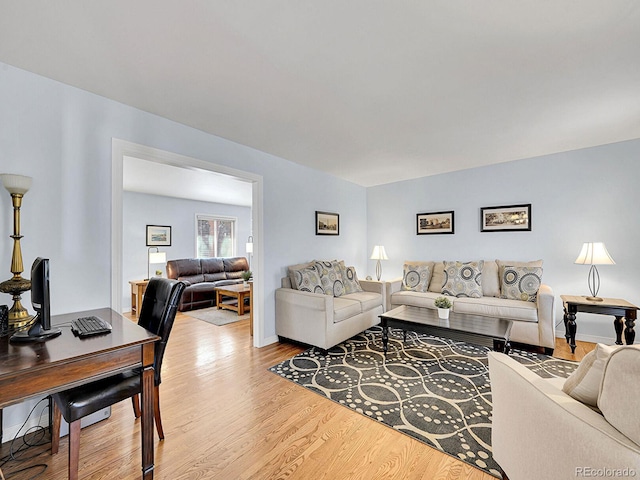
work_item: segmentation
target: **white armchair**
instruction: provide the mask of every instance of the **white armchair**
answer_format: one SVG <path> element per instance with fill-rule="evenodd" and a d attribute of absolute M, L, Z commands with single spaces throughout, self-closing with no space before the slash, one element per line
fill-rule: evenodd
<path fill-rule="evenodd" d="M 565 380 L 561 378 L 544 379 L 503 353 L 489 352 L 489 365 L 493 406 L 492 421 L 492 446 L 494 458 L 510 480 L 549 480 L 594 477 L 604 478 L 640 476 L 640 424 L 637 403 L 640 396 L 640 350 L 626 347 L 612 355 L 606 366 L 598 402 L 604 415 L 571 397 L 561 390 Z M 614 424 L 629 435 L 623 434 Z M 611 371 L 609 383 L 607 373 Z M 624 381 L 621 375 L 628 377 Z"/>

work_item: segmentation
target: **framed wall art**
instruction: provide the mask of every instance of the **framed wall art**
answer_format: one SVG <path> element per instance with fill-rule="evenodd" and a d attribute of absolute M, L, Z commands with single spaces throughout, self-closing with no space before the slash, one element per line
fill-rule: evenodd
<path fill-rule="evenodd" d="M 454 234 L 454 211 L 442 211 L 444 212 L 421 213 L 417 214 L 417 235 L 436 234 Z"/>
<path fill-rule="evenodd" d="M 326 212 L 316 211 L 315 213 L 316 235 L 339 235 L 339 214 Z"/>
<path fill-rule="evenodd" d="M 146 228 L 146 246 L 151 246 L 155 247 L 162 246 L 171 246 L 171 226 L 147 225 Z"/>
<path fill-rule="evenodd" d="M 487 207 L 481 208 L 481 232 L 506 231 L 531 231 L 531 204 L 516 205 L 495 207 Z"/>

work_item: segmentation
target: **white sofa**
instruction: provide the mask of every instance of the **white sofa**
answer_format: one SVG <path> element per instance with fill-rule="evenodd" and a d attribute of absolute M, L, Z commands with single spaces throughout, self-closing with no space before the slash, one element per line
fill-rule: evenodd
<path fill-rule="evenodd" d="M 631 478 L 640 476 L 640 416 L 637 411 L 637 400 L 640 396 L 639 349 L 625 346 L 616 351 L 609 359 L 605 367 L 597 403 L 602 413 L 576 400 L 562 391 L 565 378 L 542 378 L 505 354 L 489 351 L 489 369 L 492 399 L 492 446 L 493 456 L 510 480 L 547 480 L 585 478 Z"/>
<path fill-rule="evenodd" d="M 379 323 L 379 316 L 384 312 L 385 292 L 385 282 L 359 280 L 362 291 L 335 296 L 294 289 L 291 274 L 292 269 L 310 264 L 289 267 L 290 276 L 282 278 L 281 285 L 275 292 L 275 315 L 276 333 L 279 337 L 318 347 L 326 350 Z"/>
<path fill-rule="evenodd" d="M 543 347 L 546 354 L 552 354 L 555 347 L 555 299 L 552 289 L 543 283 L 539 288 L 535 302 L 501 298 L 500 268 L 507 265 L 524 266 L 542 266 L 542 261 L 524 262 L 493 260 L 484 260 L 482 271 L 482 298 L 448 297 L 453 305 L 451 310 L 455 312 L 502 318 L 513 320 L 510 341 L 514 342 Z M 444 262 L 405 261 L 405 265 L 417 265 L 430 266 L 432 272 L 427 291 L 402 290 L 403 278 L 388 282 L 386 289 L 387 296 L 386 303 L 388 310 L 403 305 L 435 309 L 434 300 L 441 295 L 444 279 Z"/>

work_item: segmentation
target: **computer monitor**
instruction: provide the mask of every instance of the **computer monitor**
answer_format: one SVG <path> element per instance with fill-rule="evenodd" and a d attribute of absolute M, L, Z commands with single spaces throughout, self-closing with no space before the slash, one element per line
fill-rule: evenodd
<path fill-rule="evenodd" d="M 38 257 L 34 262 L 31 269 L 31 301 L 36 314 L 32 324 L 28 330 L 16 332 L 10 339 L 11 342 L 41 342 L 58 336 L 62 333 L 60 329 L 51 329 L 50 304 L 49 275 L 49 259 Z"/>

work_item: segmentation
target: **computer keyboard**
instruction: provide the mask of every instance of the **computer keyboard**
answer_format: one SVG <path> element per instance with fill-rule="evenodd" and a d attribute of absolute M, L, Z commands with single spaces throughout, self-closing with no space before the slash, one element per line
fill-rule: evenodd
<path fill-rule="evenodd" d="M 72 323 L 71 328 L 74 334 L 79 337 L 85 337 L 111 333 L 112 326 L 100 318 L 95 316 L 90 316 L 86 317 L 81 317 L 71 322 Z"/>

